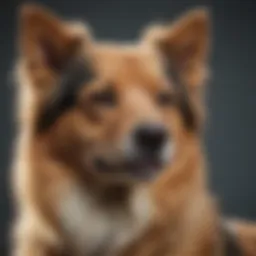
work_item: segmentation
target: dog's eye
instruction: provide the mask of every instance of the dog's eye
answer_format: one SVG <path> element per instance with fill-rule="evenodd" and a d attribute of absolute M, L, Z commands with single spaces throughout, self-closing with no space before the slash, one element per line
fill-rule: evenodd
<path fill-rule="evenodd" d="M 157 99 L 157 103 L 161 106 L 172 106 L 174 104 L 175 98 L 173 93 L 167 92 L 162 92 L 158 94 Z"/>
<path fill-rule="evenodd" d="M 116 96 L 113 90 L 109 89 L 107 90 L 98 92 L 94 92 L 90 97 L 90 99 L 93 103 L 102 105 L 110 107 L 114 106 L 118 103 L 117 102 Z"/>

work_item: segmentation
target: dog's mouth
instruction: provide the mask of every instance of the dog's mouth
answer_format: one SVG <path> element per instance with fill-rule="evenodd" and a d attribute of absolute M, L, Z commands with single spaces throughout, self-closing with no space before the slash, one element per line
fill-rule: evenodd
<path fill-rule="evenodd" d="M 111 179 L 118 180 L 122 180 L 149 181 L 155 178 L 172 163 L 175 151 L 175 145 L 172 143 L 166 143 L 158 150 L 138 150 L 138 148 L 134 147 L 130 150 L 102 150 L 94 153 L 90 162 L 93 164 L 95 172 L 103 177 L 107 177 Z"/>
<path fill-rule="evenodd" d="M 95 161 L 95 167 L 98 172 L 107 175 L 115 175 L 120 177 L 121 176 L 127 178 L 133 178 L 142 180 L 146 180 L 153 179 L 158 173 L 162 171 L 165 166 L 165 163 L 159 158 L 155 157 L 151 157 L 147 156 L 149 157 L 138 157 L 135 159 L 131 160 L 127 160 L 116 162 L 114 162 L 108 161 L 102 158 L 97 158 Z"/>

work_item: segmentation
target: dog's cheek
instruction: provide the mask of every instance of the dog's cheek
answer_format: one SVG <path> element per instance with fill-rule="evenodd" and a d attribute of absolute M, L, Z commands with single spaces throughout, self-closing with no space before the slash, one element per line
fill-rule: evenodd
<path fill-rule="evenodd" d="M 90 108 L 85 109 L 79 109 L 75 114 L 73 123 L 74 129 L 73 133 L 77 134 L 77 137 L 79 137 L 79 139 L 83 144 L 92 146 L 96 144 L 102 143 L 106 140 L 107 136 L 107 132 L 109 124 L 107 119 L 103 117 L 105 116 L 96 109 Z"/>
<path fill-rule="evenodd" d="M 183 134 L 185 129 L 184 126 L 183 115 L 182 117 L 181 113 L 178 108 L 174 107 L 170 108 L 172 109 L 167 110 L 164 114 L 164 122 L 168 130 L 170 140 L 175 142 L 176 143 L 175 141 L 179 140 L 178 138 Z"/>
<path fill-rule="evenodd" d="M 96 107 L 89 104 L 86 107 L 85 105 L 84 112 L 85 116 L 88 120 L 96 125 L 101 123 L 102 121 L 102 113 L 100 113 L 99 109 Z"/>

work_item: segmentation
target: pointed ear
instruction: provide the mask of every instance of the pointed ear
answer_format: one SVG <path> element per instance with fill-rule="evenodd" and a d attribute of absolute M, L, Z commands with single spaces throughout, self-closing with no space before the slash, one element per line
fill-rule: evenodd
<path fill-rule="evenodd" d="M 143 40 L 144 42 L 156 45 L 169 63 L 175 70 L 190 88 L 196 87 L 201 84 L 202 84 L 207 75 L 207 63 L 209 47 L 210 20 L 208 11 L 205 9 L 197 9 L 187 13 L 170 26 L 157 26 L 149 28 L 144 35 Z"/>
<path fill-rule="evenodd" d="M 50 74 L 55 75 L 62 70 L 67 62 L 76 52 L 87 35 L 85 30 L 75 28 L 66 22 L 63 21 L 47 9 L 34 5 L 23 5 L 20 11 L 20 18 L 19 22 L 20 28 L 20 37 L 19 46 L 21 56 L 25 61 L 27 68 L 34 71 L 44 71 Z"/>

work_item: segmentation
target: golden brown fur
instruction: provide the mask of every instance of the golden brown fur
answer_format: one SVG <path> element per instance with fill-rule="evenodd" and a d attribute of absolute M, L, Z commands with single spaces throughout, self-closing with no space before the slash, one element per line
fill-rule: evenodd
<path fill-rule="evenodd" d="M 20 26 L 20 58 L 17 65 L 17 79 L 19 83 L 18 110 L 19 127 L 14 165 L 13 185 L 17 206 L 17 216 L 14 226 L 12 250 L 14 256 L 83 255 L 99 255 L 150 256 L 157 255 L 188 256 L 225 255 L 217 205 L 208 191 L 206 169 L 200 135 L 203 118 L 203 105 L 201 97 L 201 90 L 207 76 L 207 62 L 209 47 L 209 20 L 208 13 L 201 9 L 188 13 L 172 26 L 160 26 L 150 27 L 135 45 L 122 45 L 110 43 L 97 43 L 82 24 L 62 22 L 47 10 L 34 6 L 24 6 L 21 11 Z M 96 155 L 117 159 L 122 157 L 119 149 L 122 142 L 134 125 L 145 120 L 156 120 L 166 126 L 175 143 L 175 154 L 173 162 L 157 178 L 149 182 L 138 182 L 127 174 L 112 172 L 105 174 L 94 172 L 92 161 Z M 60 78 L 62 69 L 76 55 L 86 59 L 96 75 L 96 79 L 80 88 L 76 104 L 60 115 L 50 127 L 42 131 L 38 129 L 38 121 L 50 95 L 54 92 Z M 174 81 L 169 80 L 164 71 L 167 60 L 173 65 L 182 83 L 186 85 L 194 115 L 196 126 L 188 127 L 180 107 L 160 107 L 153 103 L 159 92 L 166 90 L 174 92 Z M 90 101 L 92 96 L 105 90 L 110 85 L 118 96 L 118 106 L 112 109 Z M 248 249 L 255 240 L 255 229 L 251 227 L 238 226 L 241 247 Z M 248 256 L 255 255 L 246 250 Z"/>

